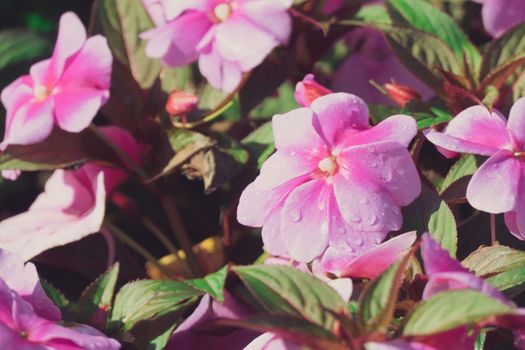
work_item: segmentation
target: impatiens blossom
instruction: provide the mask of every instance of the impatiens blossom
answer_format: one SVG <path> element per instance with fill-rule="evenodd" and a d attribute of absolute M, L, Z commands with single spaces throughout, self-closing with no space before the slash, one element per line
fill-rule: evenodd
<path fill-rule="evenodd" d="M 105 38 L 99 35 L 87 39 L 86 31 L 81 21 L 74 13 L 68 12 L 61 17 L 58 38 L 51 58 L 35 64 L 31 67 L 30 74 L 22 76 L 8 86 L 2 91 L 1 100 L 7 111 L 4 141 L 0 145 L 0 150 L 4 149 L 10 144 L 33 144 L 44 140 L 51 132 L 55 124 L 69 132 L 79 132 L 88 127 L 99 109 L 108 100 L 112 61 L 112 57 Z"/>
<path fill-rule="evenodd" d="M 260 64 L 275 47 L 287 43 L 291 32 L 291 18 L 287 11 L 292 4 L 292 0 L 180 0 L 174 1 L 142 0 L 158 27 L 141 34 L 142 38 L 147 40 L 146 54 L 153 58 L 161 58 L 167 66 L 182 66 L 198 60 L 200 71 L 214 87 L 230 92 L 234 90 L 241 81 L 243 73 L 251 70 Z"/>
<path fill-rule="evenodd" d="M 321 262 L 322 269 L 327 272 L 330 272 L 342 277 L 348 277 L 374 279 L 394 263 L 403 257 L 408 251 L 416 240 L 417 236 L 415 232 L 409 232 L 393 238 L 381 244 L 372 247 L 367 251 L 357 253 L 349 251 L 345 244 L 340 248 L 337 246 L 330 246 L 322 257 Z"/>
<path fill-rule="evenodd" d="M 238 319 L 245 317 L 249 314 L 249 310 L 234 299 L 235 298 L 226 291 L 224 295 L 225 298 L 222 304 L 214 300 L 208 295 L 204 296 L 195 310 L 176 330 L 171 337 L 165 350 L 185 349 L 198 350 L 207 350 L 211 347 L 215 350 L 220 350 L 241 349 L 256 337 L 256 333 L 239 329 L 228 334 L 215 335 L 200 334 L 195 331 L 195 328 L 205 323 L 219 318 Z"/>
<path fill-rule="evenodd" d="M 277 335 L 273 333 L 268 332 L 261 335 L 255 339 L 243 349 L 245 350 L 300 350 L 304 348 L 304 347 L 289 340 L 285 340 Z"/>
<path fill-rule="evenodd" d="M 0 249 L 0 348 L 4 350 L 45 350 L 49 349 L 60 350 L 115 350 L 120 348 L 120 344 L 116 341 L 107 337 L 98 331 L 86 325 L 80 325 L 70 328 L 63 327 L 56 323 L 60 318 L 60 312 L 53 304 L 45 294 L 39 282 L 34 265 L 30 264 L 24 265 L 22 259 Z"/>
<path fill-rule="evenodd" d="M 277 151 L 264 164 L 258 177 L 242 193 L 237 213 L 238 221 L 247 226 L 262 227 L 262 235 L 265 248 L 272 255 L 289 257 L 300 262 L 308 262 L 322 255 L 328 247 L 346 248 L 348 254 L 366 251 L 381 242 L 389 231 L 401 229 L 402 220 L 400 207 L 409 205 L 420 193 L 420 183 L 418 173 L 406 148 L 418 130 L 413 119 L 407 116 L 399 115 L 390 117 L 376 126 L 370 126 L 367 106 L 359 97 L 344 93 L 333 93 L 318 98 L 308 107 L 300 108 L 283 115 L 273 116 L 273 132 Z"/>
<path fill-rule="evenodd" d="M 505 33 L 509 29 L 520 22 L 525 20 L 525 5 L 523 0 L 472 0 L 482 4 L 482 16 L 484 27 L 489 34 L 495 37 L 499 37 Z"/>
<path fill-rule="evenodd" d="M 0 247 L 21 255 L 24 260 L 28 260 L 46 250 L 79 240 L 88 235 L 99 231 L 104 217 L 106 197 L 128 176 L 121 170 L 92 163 L 88 163 L 77 170 L 56 170 L 50 177 L 45 186 L 45 191 L 39 195 L 28 211 L 0 222 Z M 131 135 L 122 129 L 115 127 L 107 127 L 100 129 L 116 146 L 127 152 L 129 156 L 139 162 L 139 146 Z"/>
<path fill-rule="evenodd" d="M 520 98 L 512 107 L 508 121 L 496 110 L 491 112 L 484 106 L 474 106 L 466 109 L 454 118 L 443 132 L 430 131 L 426 136 L 434 144 L 449 151 L 476 154 L 490 157 L 475 173 L 469 183 L 466 196 L 470 204 L 476 209 L 495 214 L 505 213 L 505 221 L 510 231 L 519 239 L 525 239 L 525 210 L 524 173 L 523 162 L 525 155 L 525 98 Z"/>

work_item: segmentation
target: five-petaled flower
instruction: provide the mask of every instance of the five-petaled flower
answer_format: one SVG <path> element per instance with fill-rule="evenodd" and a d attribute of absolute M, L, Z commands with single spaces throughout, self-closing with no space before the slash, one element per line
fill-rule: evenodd
<path fill-rule="evenodd" d="M 88 127 L 102 105 L 108 100 L 112 62 L 112 56 L 105 38 L 99 35 L 87 39 L 86 31 L 81 21 L 75 14 L 68 12 L 61 17 L 59 32 L 52 57 L 33 65 L 30 70 L 30 74 L 20 77 L 2 91 L 1 100 L 7 111 L 4 141 L 0 145 L 0 150 L 4 149 L 10 144 L 33 144 L 44 140 L 51 132 L 55 124 L 69 132 L 79 132 Z"/>
<path fill-rule="evenodd" d="M 525 123 L 525 98 L 520 98 L 512 107 L 508 121 L 496 110 L 490 111 L 484 106 L 474 106 L 468 108 L 456 116 L 448 125 L 444 132 L 430 131 L 426 136 L 434 144 L 448 151 L 481 155 L 490 157 L 475 173 L 469 183 L 466 196 L 470 204 L 476 209 L 495 214 L 505 213 L 505 221 L 510 231 L 519 239 L 525 240 L 525 195 L 524 191 Z"/>
<path fill-rule="evenodd" d="M 389 231 L 401 229 L 402 220 L 400 207 L 410 204 L 420 193 L 420 180 L 414 164 L 406 148 L 417 132 L 415 121 L 410 117 L 402 115 L 392 116 L 375 126 L 370 126 L 367 106 L 359 97 L 344 93 L 333 93 L 318 98 L 308 107 L 300 108 L 283 115 L 273 116 L 273 131 L 277 151 L 264 164 L 258 177 L 246 188 L 241 196 L 238 211 L 238 222 L 253 227 L 261 227 L 265 249 L 273 255 L 290 257 L 301 262 L 308 262 L 319 257 L 331 246 L 352 255 L 367 251 L 381 242 Z"/>
<path fill-rule="evenodd" d="M 198 60 L 200 71 L 214 87 L 230 92 L 238 86 L 242 79 L 243 72 L 247 72 L 258 66 L 275 47 L 287 43 L 291 32 L 291 18 L 287 11 L 292 4 L 292 0 L 180 0 L 174 1 L 142 0 L 158 27 L 141 34 L 142 38 L 148 40 L 146 54 L 154 58 L 162 58 L 165 65 L 172 66 L 182 66 Z"/>

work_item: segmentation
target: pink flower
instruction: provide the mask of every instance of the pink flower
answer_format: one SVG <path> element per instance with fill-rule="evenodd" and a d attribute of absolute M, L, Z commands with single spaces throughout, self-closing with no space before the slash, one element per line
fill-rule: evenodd
<path fill-rule="evenodd" d="M 476 154 L 490 157 L 474 174 L 468 186 L 466 196 L 470 204 L 476 209 L 495 214 L 505 213 L 505 221 L 510 231 L 519 239 L 525 240 L 525 194 L 523 184 L 523 161 L 525 154 L 525 98 L 520 98 L 512 107 L 508 121 L 497 111 L 490 112 L 486 107 L 480 105 L 468 108 L 456 116 L 448 125 L 443 133 L 431 131 L 426 135 L 429 140 L 436 145 L 449 151 Z"/>
<path fill-rule="evenodd" d="M 61 17 L 59 33 L 52 57 L 49 59 L 35 64 L 31 67 L 30 74 L 21 77 L 2 90 L 1 100 L 7 111 L 4 141 L 0 145 L 0 150 L 4 149 L 10 144 L 33 144 L 44 140 L 51 132 L 55 124 L 64 130 L 71 132 L 80 132 L 89 125 L 100 108 L 108 100 L 112 61 L 111 53 L 104 37 L 98 35 L 86 40 L 86 31 L 78 17 L 74 13 L 68 12 Z"/>
<path fill-rule="evenodd" d="M 506 31 L 520 22 L 525 20 L 525 8 L 523 0 L 472 0 L 483 5 L 482 14 L 483 23 L 486 30 L 489 34 L 495 37 L 501 37 Z"/>
<path fill-rule="evenodd" d="M 104 217 L 106 196 L 116 188 L 128 176 L 121 170 L 92 163 L 88 163 L 77 170 L 56 170 L 46 184 L 44 192 L 39 195 L 28 211 L 0 222 L 0 247 L 21 255 L 24 260 L 28 260 L 46 250 L 79 240 L 88 235 L 99 231 Z M 139 162 L 139 146 L 129 133 L 117 127 L 107 127 L 102 129 L 105 135 L 133 158 Z"/>
<path fill-rule="evenodd" d="M 304 347 L 289 340 L 285 340 L 279 336 L 273 333 L 268 332 L 262 334 L 247 345 L 243 350 L 300 350 L 304 348 Z"/>
<path fill-rule="evenodd" d="M 286 10 L 292 5 L 292 0 L 180 0 L 174 1 L 142 0 L 156 22 L 157 27 L 142 34 L 142 38 L 149 41 L 145 53 L 152 58 L 161 58 L 167 66 L 183 66 L 198 60 L 200 71 L 214 87 L 231 93 L 241 82 L 243 72 L 247 72 L 258 66 L 275 47 L 287 43 L 291 32 L 291 19 Z"/>
<path fill-rule="evenodd" d="M 416 133 L 417 128 L 414 120 L 408 116 L 396 115 L 373 127 L 368 124 L 368 109 L 363 100 L 356 96 L 344 93 L 335 93 L 319 97 L 307 108 L 300 108 L 283 115 L 276 115 L 273 119 L 273 130 L 277 152 L 266 161 L 259 176 L 246 188 L 241 196 L 238 211 L 238 221 L 246 226 L 263 227 L 262 234 L 265 249 L 273 255 L 290 257 L 300 262 L 308 262 L 321 256 L 329 246 L 347 246 L 349 252 L 364 252 L 384 239 L 388 231 L 401 229 L 402 220 L 400 207 L 407 205 L 417 197 L 420 191 L 420 183 L 418 173 L 406 148 Z"/>
<path fill-rule="evenodd" d="M 403 257 L 409 250 L 417 238 L 416 232 L 409 232 L 393 238 L 379 245 L 370 247 L 368 251 L 362 251 L 357 254 L 349 249 L 348 245 L 344 244 L 340 247 L 336 246 L 330 246 L 322 257 L 321 264 L 324 271 L 336 274 L 337 276 L 348 277 L 374 279 L 378 276 L 394 263 Z"/>

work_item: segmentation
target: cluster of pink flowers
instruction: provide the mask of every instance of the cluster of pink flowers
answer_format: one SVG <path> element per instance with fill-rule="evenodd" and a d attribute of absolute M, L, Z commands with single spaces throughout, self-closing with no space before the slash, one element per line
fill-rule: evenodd
<path fill-rule="evenodd" d="M 401 229 L 402 220 L 400 208 L 409 204 L 419 195 L 421 187 L 418 172 L 406 148 L 418 130 L 412 117 L 401 115 L 392 116 L 376 126 L 370 126 L 367 105 L 359 97 L 345 93 L 329 93 L 309 76 L 297 86 L 296 99 L 303 107 L 283 115 L 276 115 L 273 119 L 273 130 L 277 152 L 265 162 L 258 178 L 243 191 L 238 209 L 238 221 L 246 225 L 261 228 L 265 249 L 273 255 L 290 257 L 301 262 L 309 262 L 320 258 L 322 266 L 328 272 L 339 273 L 347 269 L 356 258 L 373 249 L 384 240 L 388 232 Z"/>
<path fill-rule="evenodd" d="M 191 0 L 177 1 L 142 0 L 157 27 L 144 33 L 140 36 L 147 41 L 146 54 L 153 58 L 161 58 L 167 66 L 183 66 L 198 60 L 200 71 L 214 87 L 229 92 L 234 91 L 242 80 L 242 75 L 261 64 L 264 59 L 275 47 L 288 42 L 291 31 L 291 19 L 286 10 L 292 5 L 292 0 Z"/>
<path fill-rule="evenodd" d="M 30 263 L 24 264 L 20 257 L 0 249 L 0 348 L 7 350 L 29 349 L 34 350 L 46 349 L 67 350 L 115 350 L 120 348 L 120 344 L 116 341 L 105 336 L 97 330 L 86 325 L 73 325 L 66 327 L 59 324 L 61 317 L 61 312 L 46 295 L 39 281 L 35 266 Z"/>

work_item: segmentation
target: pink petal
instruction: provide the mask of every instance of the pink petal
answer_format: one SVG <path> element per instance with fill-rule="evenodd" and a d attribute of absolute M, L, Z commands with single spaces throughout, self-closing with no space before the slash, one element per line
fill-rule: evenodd
<path fill-rule="evenodd" d="M 386 232 L 401 229 L 402 218 L 399 206 L 395 202 L 394 198 L 384 192 L 380 186 L 374 182 L 361 174 L 356 174 L 339 171 L 341 172 L 333 177 L 335 196 L 342 215 L 346 223 L 356 231 L 369 232 Z"/>
<path fill-rule="evenodd" d="M 282 0 L 278 1 L 274 0 L 260 0 L 256 1 L 247 1 L 240 3 L 239 10 L 244 16 L 248 17 L 251 22 L 261 29 L 272 35 L 276 38 L 283 44 L 287 43 L 291 34 L 292 24 L 291 18 L 287 11 L 287 10 L 292 4 L 292 0 Z"/>
<path fill-rule="evenodd" d="M 281 218 L 282 204 L 271 211 L 268 215 L 264 223 L 261 234 L 263 243 L 263 249 L 270 254 L 274 256 L 288 256 L 290 255 L 286 247 L 285 242 L 286 237 L 283 236 L 281 230 Z M 287 197 L 283 197 L 282 201 Z"/>
<path fill-rule="evenodd" d="M 83 194 L 87 192 L 80 183 L 75 180 L 72 172 L 65 172 L 64 176 L 59 176 L 62 171 L 58 170 L 55 179 L 56 183 L 50 185 L 49 191 L 39 196 L 28 212 L 20 214 L 0 222 L 0 247 L 20 254 L 24 260 L 28 260 L 46 250 L 76 241 L 99 230 L 103 220 L 105 209 L 105 200 L 104 173 L 100 171 L 96 178 L 92 178 L 89 191 L 90 195 L 86 198 Z M 64 183 L 60 188 L 61 178 Z"/>
<path fill-rule="evenodd" d="M 210 1 L 206 0 L 179 0 L 175 1 L 169 0 L 158 0 L 161 2 L 167 19 L 171 20 L 179 16 L 184 12 L 189 10 L 206 11 L 210 9 Z"/>
<path fill-rule="evenodd" d="M 430 276 L 431 275 L 443 272 L 461 272 L 470 273 L 467 269 L 461 266 L 461 264 L 455 260 L 451 258 L 450 254 L 445 250 L 427 233 L 422 235 L 421 253 L 426 273 Z"/>
<path fill-rule="evenodd" d="M 405 147 L 399 143 L 395 142 L 386 141 L 365 145 L 353 146 L 343 151 L 337 158 L 337 160 L 341 167 L 341 172 L 351 174 L 355 178 L 363 178 L 376 184 L 377 188 L 381 188 L 384 193 L 388 193 L 395 201 L 399 206 L 406 206 L 416 199 L 420 193 L 421 187 L 419 175 L 411 157 L 409 153 Z"/>
<path fill-rule="evenodd" d="M 80 51 L 85 43 L 87 36 L 86 31 L 80 19 L 72 12 L 67 12 L 61 16 L 59 27 L 58 36 L 49 66 L 48 78 L 40 84 L 47 86 L 53 86 L 58 81 L 64 70 L 67 60 Z"/>
<path fill-rule="evenodd" d="M 0 150 L 10 144 L 18 144 L 25 145 L 39 143 L 49 136 L 53 128 L 53 123 L 54 117 L 53 115 L 54 101 L 51 97 L 41 102 L 31 102 L 21 106 L 13 117 L 11 123 L 6 131 L 6 137 L 0 146 Z"/>
<path fill-rule="evenodd" d="M 291 257 L 300 262 L 308 262 L 319 256 L 327 248 L 329 233 L 331 228 L 329 207 L 330 203 L 333 199 L 332 188 L 322 180 L 311 181 L 301 185 L 294 189 L 288 196 L 281 211 L 281 235 L 287 249 Z"/>
<path fill-rule="evenodd" d="M 243 71 L 248 71 L 258 66 L 275 47 L 279 45 L 278 40 L 272 35 L 260 29 L 249 21 L 241 16 L 233 16 L 228 20 L 217 25 L 215 37 L 215 44 L 221 56 L 226 60 L 238 63 Z"/>
<path fill-rule="evenodd" d="M 512 210 L 515 206 L 517 198 L 520 194 L 520 183 L 522 175 L 522 163 L 509 151 L 505 150 L 501 150 L 488 159 L 474 174 L 468 185 L 466 196 L 470 204 L 476 209 L 495 214 L 503 213 Z"/>
<path fill-rule="evenodd" d="M 318 162 L 317 159 L 311 159 L 304 157 L 289 154 L 284 151 L 278 151 L 266 160 L 261 169 L 261 173 L 254 182 L 254 186 L 260 191 L 270 190 L 288 181 L 310 173 L 317 169 Z"/>
<path fill-rule="evenodd" d="M 525 149 L 525 97 L 522 97 L 515 102 L 510 111 L 507 127 L 510 133 L 512 134 L 515 144 L 516 142 L 515 149 L 520 150 Z"/>
<path fill-rule="evenodd" d="M 164 24 L 165 24 L 166 20 L 167 20 L 164 14 L 164 8 L 162 5 L 161 0 L 142 0 L 143 6 L 144 6 L 153 22 L 156 26 L 160 26 Z"/>
<path fill-rule="evenodd" d="M 460 289 L 473 289 L 485 294 L 510 306 L 513 306 L 503 294 L 488 283 L 477 277 L 473 274 L 469 272 L 441 272 L 431 276 L 423 292 L 423 299 L 428 299 L 441 292 Z"/>
<path fill-rule="evenodd" d="M 451 151 L 463 153 L 470 153 L 489 156 L 504 148 L 509 148 L 511 144 L 510 136 L 506 127 L 504 118 L 495 111 L 491 113 L 483 106 L 473 106 L 463 111 L 452 120 L 447 127 L 444 133 L 440 133 L 435 131 L 431 131 L 426 135 L 428 140 L 436 145 Z"/>
<path fill-rule="evenodd" d="M 341 297 L 341 298 L 347 302 L 349 301 L 352 295 L 353 291 L 353 283 L 351 279 L 349 278 L 336 278 L 338 279 L 330 280 L 326 283 L 335 290 L 337 291 L 337 292 Z"/>
<path fill-rule="evenodd" d="M 517 220 L 518 216 L 515 211 L 511 211 L 504 214 L 505 223 L 511 233 L 517 238 L 521 240 L 525 240 L 525 231 L 520 230 L 518 227 L 518 222 Z M 518 208 L 522 209 L 524 206 L 519 204 Z M 523 225 L 523 223 L 520 224 Z"/>
<path fill-rule="evenodd" d="M 416 232 L 409 232 L 395 237 L 373 248 L 364 254 L 358 257 L 352 261 L 339 272 L 340 276 L 345 277 L 364 278 L 373 279 L 377 278 L 380 274 L 393 264 L 399 260 L 407 253 L 414 243 L 417 237 Z"/>
<path fill-rule="evenodd" d="M 496 37 L 503 35 L 507 30 L 521 21 L 525 20 L 525 9 L 522 0 L 485 0 L 483 3 L 482 13 L 483 23 L 487 32 Z"/>
<path fill-rule="evenodd" d="M 237 212 L 237 218 L 240 223 L 248 226 L 257 227 L 261 227 L 274 208 L 277 208 L 286 195 L 296 187 L 308 180 L 306 176 L 293 178 L 289 181 L 281 184 L 272 189 L 264 190 L 259 189 L 257 185 L 259 177 L 251 184 L 247 186 L 241 195 Z"/>
<path fill-rule="evenodd" d="M 417 125 L 415 121 L 412 117 L 404 115 L 394 115 L 384 120 L 377 125 L 357 133 L 353 133 L 345 137 L 342 143 L 344 148 L 351 146 L 365 144 L 369 144 L 374 142 L 389 141 L 396 142 L 402 145 L 406 148 L 417 134 Z"/>
<path fill-rule="evenodd" d="M 89 126 L 100 108 L 108 98 L 109 92 L 97 90 L 90 88 L 78 88 L 60 91 L 55 97 L 55 110 L 57 122 L 61 129 L 71 132 L 77 133 L 83 130 Z"/>
<path fill-rule="evenodd" d="M 287 151 L 291 153 L 296 152 L 302 154 L 304 150 L 313 155 L 318 155 L 321 159 L 329 155 L 327 147 L 313 126 L 313 112 L 307 108 L 300 108 L 281 115 L 275 115 L 272 120 L 273 131 L 275 143 L 277 149 Z"/>
<path fill-rule="evenodd" d="M 17 255 L 0 249 L 0 277 L 10 288 L 16 292 L 25 300 L 31 304 L 37 314 L 50 320 L 57 321 L 61 319 L 61 312 L 46 295 L 40 283 L 36 268 L 31 262 L 24 265 L 23 260 Z"/>
<path fill-rule="evenodd" d="M 2 90 L 1 96 L 1 100 L 6 110 L 6 120 L 5 125 L 6 135 L 7 135 L 15 116 L 20 108 L 25 105 L 30 103 L 33 98 L 32 84 L 33 83 L 29 76 L 24 76 L 17 79 Z"/>
<path fill-rule="evenodd" d="M 68 63 L 60 80 L 57 86 L 59 90 L 72 89 L 76 87 L 87 87 L 105 92 L 105 99 L 109 98 L 109 90 L 110 86 L 113 60 L 106 38 L 98 35 L 88 39 L 79 53 Z"/>
<path fill-rule="evenodd" d="M 235 90 L 242 80 L 242 71 L 239 65 L 234 62 L 227 61 L 221 57 L 214 45 L 210 52 L 205 54 L 201 54 L 199 60 L 199 68 L 201 72 L 208 80 L 213 87 L 217 88 L 229 93 Z"/>
<path fill-rule="evenodd" d="M 334 93 L 317 98 L 310 106 L 316 117 L 314 123 L 315 126 L 318 131 L 331 147 L 337 149 L 339 144 L 343 142 L 343 138 L 347 135 L 348 131 L 353 132 L 368 128 L 368 108 L 365 102 L 360 98 L 354 95 L 343 93 Z"/>
<path fill-rule="evenodd" d="M 299 350 L 303 349 L 303 347 L 289 341 L 287 341 L 277 335 L 273 333 L 267 332 L 254 339 L 251 343 L 246 346 L 243 350 Z"/>

